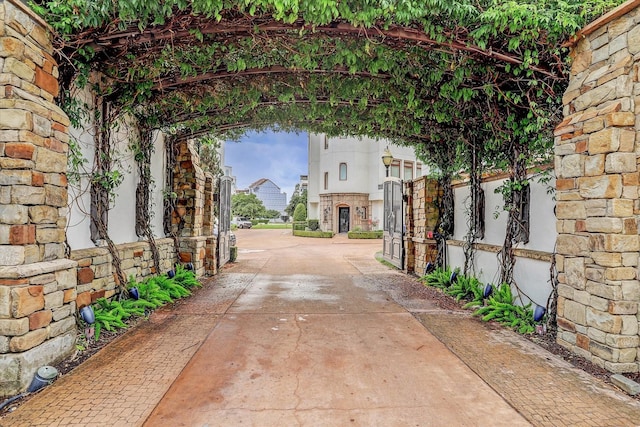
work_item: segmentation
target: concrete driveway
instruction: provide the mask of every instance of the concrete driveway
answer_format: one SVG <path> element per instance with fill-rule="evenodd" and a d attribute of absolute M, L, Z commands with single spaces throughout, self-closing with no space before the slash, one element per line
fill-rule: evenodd
<path fill-rule="evenodd" d="M 597 425 L 640 425 L 640 407 L 637 402 L 510 332 L 499 328 L 488 328 L 465 312 L 440 310 L 430 300 L 417 298 L 400 290 L 414 285 L 416 280 L 388 268 L 373 259 L 382 241 L 350 240 L 341 235 L 330 239 L 294 238 L 288 230 L 250 230 L 237 230 L 239 258 L 188 299 L 155 311 L 148 321 L 119 338 L 75 370 L 56 381 L 0 421 L 0 426 L 374 426 L 442 426 Z"/>
<path fill-rule="evenodd" d="M 340 236 L 330 239 L 293 238 L 289 231 L 267 230 L 238 230 L 239 262 L 218 279 L 221 283 L 235 276 L 246 277 L 246 286 L 224 313 L 199 349 L 146 421 L 147 426 L 207 425 L 304 426 L 380 426 L 523 425 L 528 424 L 511 407 L 436 339 L 405 309 L 392 300 L 384 290 L 391 277 L 398 274 L 376 261 L 373 256 L 381 247 L 381 241 L 356 241 Z M 433 308 L 425 300 L 421 309 Z"/>

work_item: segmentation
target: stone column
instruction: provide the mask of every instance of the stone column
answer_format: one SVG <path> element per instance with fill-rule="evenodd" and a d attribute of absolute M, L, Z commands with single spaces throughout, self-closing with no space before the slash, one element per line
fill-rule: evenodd
<path fill-rule="evenodd" d="M 214 225 L 215 221 L 214 210 L 214 179 L 211 173 L 207 172 L 205 175 L 204 200 L 203 223 L 203 235 L 209 236 L 214 234 Z"/>
<path fill-rule="evenodd" d="M 404 248 L 405 252 L 404 263 L 405 261 L 404 270 L 407 273 L 415 273 L 415 243 L 413 240 L 415 230 L 414 215 L 414 205 L 413 201 L 414 193 L 414 181 L 408 181 L 404 183 L 404 187 L 403 191 L 406 196 L 405 209 L 405 221 Z"/>
<path fill-rule="evenodd" d="M 638 137 L 640 94 L 637 57 L 640 52 L 640 28 L 637 24 L 640 10 L 636 9 L 614 20 L 602 19 L 590 26 L 590 33 L 582 35 L 572 51 L 573 62 L 570 83 L 563 99 L 565 118 L 555 130 L 555 150 L 556 190 L 558 293 L 558 342 L 576 353 L 613 372 L 634 372 L 638 370 L 638 302 L 640 298 L 640 285 L 638 281 L 638 253 L 640 246 L 638 231 L 638 156 L 640 152 Z"/>
<path fill-rule="evenodd" d="M 38 367 L 56 362 L 74 350 L 75 337 L 76 262 L 64 258 L 67 193 L 66 178 L 69 118 L 53 101 L 58 94 L 58 72 L 47 24 L 18 0 L 2 0 L 0 4 L 0 397 L 16 394 L 27 387 Z"/>
<path fill-rule="evenodd" d="M 418 275 L 424 274 L 425 267 L 427 262 L 436 263 L 437 248 L 436 243 L 433 239 L 428 237 L 429 233 L 433 233 L 436 229 L 439 216 L 439 202 L 442 196 L 442 191 L 437 180 L 422 177 L 413 181 L 411 208 L 413 213 L 413 228 L 411 238 L 413 244 L 414 272 Z"/>
<path fill-rule="evenodd" d="M 214 230 L 219 227 L 215 227 L 215 214 L 214 191 L 215 187 L 213 174 L 206 172 L 205 177 L 204 206 L 203 228 L 205 236 L 207 236 L 205 246 L 205 256 L 204 263 L 206 275 L 215 275 L 217 272 L 217 260 L 216 256 L 217 252 L 217 234 L 214 236 Z"/>
<path fill-rule="evenodd" d="M 179 141 L 179 151 L 174 169 L 174 191 L 177 195 L 176 204 L 176 209 L 173 213 L 172 222 L 173 231 L 179 238 L 178 257 L 180 262 L 193 264 L 194 270 L 199 277 L 205 274 L 206 243 L 206 236 L 203 236 L 205 193 L 205 175 L 199 165 L 199 158 L 192 141 Z"/>

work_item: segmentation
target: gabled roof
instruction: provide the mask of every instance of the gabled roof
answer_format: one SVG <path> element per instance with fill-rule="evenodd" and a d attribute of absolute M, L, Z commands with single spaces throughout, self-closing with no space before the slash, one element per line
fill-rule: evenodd
<path fill-rule="evenodd" d="M 268 182 L 275 186 L 275 187 L 279 189 L 281 188 L 272 181 L 270 179 L 262 178 L 249 185 L 250 190 L 251 189 L 262 186 L 263 185 Z"/>

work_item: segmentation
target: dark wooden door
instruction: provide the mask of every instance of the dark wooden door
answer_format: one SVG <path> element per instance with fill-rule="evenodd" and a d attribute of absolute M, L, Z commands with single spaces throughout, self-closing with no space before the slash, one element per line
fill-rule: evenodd
<path fill-rule="evenodd" d="M 349 231 L 350 221 L 350 209 L 347 207 L 340 207 L 339 210 L 339 233 L 345 233 Z"/>

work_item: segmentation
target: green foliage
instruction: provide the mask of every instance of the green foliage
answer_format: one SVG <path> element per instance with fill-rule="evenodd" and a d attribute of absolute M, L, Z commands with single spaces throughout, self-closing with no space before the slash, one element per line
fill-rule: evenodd
<path fill-rule="evenodd" d="M 298 203 L 295 208 L 293 216 L 293 221 L 305 221 L 307 216 L 306 205 L 302 204 L 303 203 Z"/>
<path fill-rule="evenodd" d="M 82 154 L 79 142 L 75 138 L 70 138 L 68 145 L 67 163 L 68 167 L 67 176 L 69 183 L 74 185 L 78 185 L 82 176 L 84 167 L 87 163 L 87 159 Z"/>
<path fill-rule="evenodd" d="M 101 173 L 96 172 L 92 176 L 92 180 L 107 191 L 112 197 L 111 198 L 115 196 L 115 191 L 117 187 L 121 184 L 124 179 L 124 175 L 118 170 L 108 171 Z"/>
<path fill-rule="evenodd" d="M 280 213 L 278 210 L 274 210 L 273 209 L 269 210 L 266 210 L 264 217 L 267 218 L 271 219 L 275 219 L 280 217 Z M 266 222 L 268 222 L 267 220 Z"/>
<path fill-rule="evenodd" d="M 442 289 L 444 293 L 453 297 L 458 301 L 463 300 L 468 301 L 463 308 L 481 307 L 475 309 L 473 316 L 481 316 L 483 321 L 493 320 L 504 324 L 522 334 L 529 334 L 534 332 L 536 323 L 533 319 L 533 312 L 530 304 L 523 307 L 515 304 L 510 285 L 506 284 L 500 285 L 488 299 L 484 300 L 484 286 L 477 278 L 463 275 L 459 275 L 453 284 L 450 279 L 452 272 L 449 268 L 445 269 L 439 267 L 432 272 L 425 275 L 420 279 L 427 285 Z"/>
<path fill-rule="evenodd" d="M 425 282 L 425 285 L 434 287 L 442 289 L 446 289 L 451 284 L 450 279 L 453 272 L 450 267 L 444 268 L 438 267 L 433 271 L 421 277 L 421 281 Z"/>
<path fill-rule="evenodd" d="M 73 77 L 79 87 L 89 83 L 90 71 L 97 70 L 110 77 L 94 88 L 108 98 L 117 114 L 132 114 L 146 127 L 184 136 L 205 135 L 233 139 L 248 129 L 321 132 L 331 136 L 346 134 L 383 138 L 415 147 L 419 158 L 449 178 L 455 171 L 468 169 L 471 152 L 481 150 L 485 169 L 513 170 L 515 162 L 530 164 L 548 161 L 552 154 L 552 130 L 561 112 L 561 97 L 566 87 L 570 59 L 561 44 L 591 20 L 624 0 L 464 0 L 386 1 L 350 0 L 171 0 L 160 2 L 145 0 L 41 0 L 31 6 L 62 35 L 54 41 L 61 57 L 62 94 L 66 99 Z M 99 184 L 112 189 L 115 181 L 99 175 Z M 299 203 L 307 203 L 301 196 L 286 208 L 290 216 Z M 68 102 L 64 110 L 77 119 L 77 107 Z M 251 210 L 238 215 L 253 218 L 261 217 L 264 213 Z M 396 29 L 419 40 L 402 39 Z"/>
<path fill-rule="evenodd" d="M 448 266 L 445 270 L 439 267 L 433 271 L 424 275 L 421 279 L 426 285 L 442 289 L 448 295 L 452 296 L 456 301 L 465 300 L 471 303 L 478 301 L 482 301 L 483 293 L 483 287 L 477 278 L 460 274 L 458 269 L 452 271 Z M 456 276 L 456 280 L 450 281 L 454 272 Z"/>
<path fill-rule="evenodd" d="M 534 332 L 536 323 L 533 319 L 533 312 L 531 309 L 531 304 L 524 306 L 515 305 L 510 285 L 503 282 L 498 288 L 487 300 L 486 305 L 476 310 L 472 315 L 481 317 L 483 321 L 488 321 L 492 320 L 506 325 L 522 334 L 530 334 Z"/>
<path fill-rule="evenodd" d="M 330 231 L 319 231 L 297 230 L 294 225 L 294 228 L 292 232 L 294 236 L 301 237 L 325 238 L 332 238 L 334 235 L 334 233 Z"/>
<path fill-rule="evenodd" d="M 307 190 L 303 190 L 301 191 L 294 191 L 294 195 L 292 196 L 288 205 L 285 209 L 285 212 L 291 217 L 293 217 L 294 211 L 297 205 L 301 203 L 306 206 L 307 204 Z M 299 190 L 299 184 L 296 184 L 296 190 Z"/>
<path fill-rule="evenodd" d="M 185 269 L 178 264 L 175 269 L 175 276 L 171 279 L 166 276 L 157 276 L 147 279 L 140 283 L 136 283 L 135 279 L 131 276 L 127 288 L 137 287 L 139 294 L 139 300 L 129 299 L 119 301 L 102 298 L 98 299 L 94 305 L 95 321 L 95 341 L 99 340 L 102 330 L 111 331 L 118 328 L 127 328 L 126 322 L 129 318 L 146 316 L 151 311 L 176 299 L 183 298 L 190 295 L 192 288 L 201 286 L 193 272 Z"/>
<path fill-rule="evenodd" d="M 465 300 L 471 302 L 482 301 L 483 295 L 483 286 L 477 278 L 470 276 L 458 275 L 457 280 L 445 290 L 446 293 L 456 299 L 456 301 Z"/>
<path fill-rule="evenodd" d="M 249 218 L 264 218 L 267 212 L 261 200 L 259 200 L 255 194 L 249 194 L 240 193 L 232 195 L 231 203 L 231 211 L 234 216 Z"/>
<path fill-rule="evenodd" d="M 319 220 L 315 219 L 309 219 L 308 218 L 307 223 L 308 228 L 312 231 L 316 231 L 320 229 Z"/>
<path fill-rule="evenodd" d="M 216 177 L 223 175 L 222 167 L 222 160 L 219 151 L 221 144 L 220 140 L 214 137 L 208 136 L 198 138 L 198 152 L 200 160 L 200 165 L 205 172 L 210 172 Z"/>
<path fill-rule="evenodd" d="M 307 227 L 307 222 L 305 221 L 294 221 L 292 227 L 293 230 L 296 231 L 304 231 Z"/>
<path fill-rule="evenodd" d="M 381 239 L 383 236 L 383 232 L 382 230 L 379 230 L 375 231 L 349 231 L 347 235 L 349 239 Z"/>

